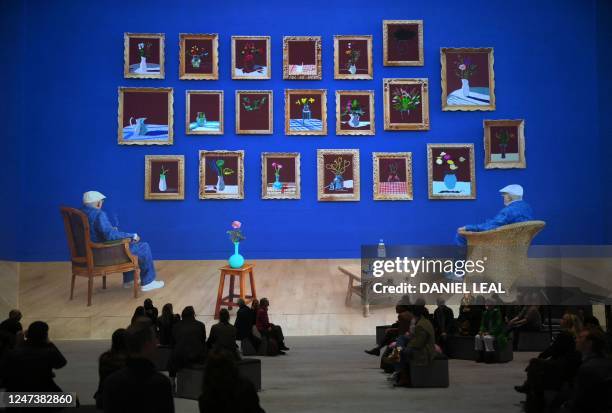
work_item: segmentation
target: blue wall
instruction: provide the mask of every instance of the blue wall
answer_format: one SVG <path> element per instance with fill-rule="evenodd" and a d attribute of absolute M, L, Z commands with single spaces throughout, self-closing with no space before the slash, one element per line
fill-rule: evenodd
<path fill-rule="evenodd" d="M 65 0 L 57 2 L 26 0 L 26 17 L 20 23 L 26 32 L 22 59 L 12 59 L 1 75 L 24 76 L 26 101 L 17 106 L 24 120 L 7 122 L 2 141 L 13 138 L 26 143 L 18 152 L 25 165 L 20 209 L 26 224 L 17 234 L 22 244 L 16 256 L 23 260 L 65 259 L 68 253 L 57 207 L 62 204 L 78 205 L 82 191 L 97 188 L 109 197 L 106 208 L 118 214 L 123 230 L 137 231 L 151 244 L 157 259 L 191 259 L 220 258 L 229 255 L 230 246 L 224 234 L 231 220 L 238 219 L 245 223 L 244 255 L 250 258 L 357 257 L 361 243 L 373 243 L 382 237 L 388 243 L 449 243 L 456 228 L 491 216 L 501 207 L 497 189 L 509 183 L 522 183 L 538 217 L 549 223 L 538 239 L 540 243 L 593 244 L 605 242 L 603 196 L 598 186 L 603 174 L 611 172 L 601 165 L 598 107 L 596 1 L 546 0 L 448 2 L 372 0 L 287 2 L 278 0 L 257 3 L 241 1 L 225 2 L 182 1 L 173 4 L 157 0 L 113 2 Z M 288 137 L 283 134 L 283 88 L 328 88 L 328 108 L 334 108 L 334 89 L 375 89 L 377 132 L 375 137 L 343 137 L 333 135 L 334 113 L 329 111 L 329 137 Z M 496 112 L 441 113 L 439 47 L 495 47 Z M 121 147 L 116 144 L 117 86 L 172 86 L 175 98 L 175 145 L 170 147 Z M 431 201 L 427 199 L 426 143 L 475 143 L 478 199 L 474 201 Z M 427 77 L 430 81 L 431 130 L 427 132 L 383 132 L 382 83 L 383 77 Z M 316 199 L 316 148 L 359 148 L 361 152 L 362 201 L 357 203 L 318 203 Z M 198 201 L 198 149 L 245 149 L 246 199 L 242 201 Z M 482 119 L 526 118 L 527 170 L 485 171 L 483 167 Z M 373 202 L 371 151 L 413 151 L 414 202 Z M 264 151 L 299 151 L 302 155 L 302 199 L 298 201 L 260 200 L 260 153 Z M 382 19 L 423 19 L 425 23 L 425 67 L 382 67 Z M 122 78 L 124 32 L 166 32 L 166 80 L 139 80 Z M 178 81 L 178 33 L 220 33 L 220 81 Z M 184 154 L 186 158 L 186 200 L 182 202 L 143 201 L 144 156 L 148 154 Z M 219 137 L 187 137 L 184 132 L 184 94 L 186 89 L 225 89 L 226 135 Z M 273 80 L 267 81 L 232 81 L 230 77 L 230 35 L 272 35 Z M 374 34 L 374 81 L 333 81 L 333 34 Z M 234 132 L 234 93 L 236 89 L 274 89 L 275 97 L 274 136 L 236 136 Z M 323 35 L 323 81 L 282 81 L 282 35 Z M 3 44 L 14 41 L 12 30 L 3 35 Z"/>
<path fill-rule="evenodd" d="M 599 113 L 600 143 L 602 159 L 602 164 L 605 169 L 602 174 L 603 178 L 601 188 L 605 188 L 604 193 L 604 214 L 606 233 L 606 242 L 612 245 L 612 192 L 606 188 L 612 188 L 612 123 L 610 117 L 612 114 L 612 79 L 610 75 L 612 72 L 612 55 L 610 46 L 612 43 L 612 2 L 605 0 L 598 0 L 597 16 L 598 65 Z"/>

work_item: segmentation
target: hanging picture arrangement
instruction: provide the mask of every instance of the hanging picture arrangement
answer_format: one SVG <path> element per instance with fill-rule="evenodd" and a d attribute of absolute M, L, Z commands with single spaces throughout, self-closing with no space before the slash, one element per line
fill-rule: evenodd
<path fill-rule="evenodd" d="M 502 169 L 515 168 L 526 168 L 524 125 L 524 120 L 484 120 L 484 132 L 485 166 L 486 169 L 498 168 Z"/>
<path fill-rule="evenodd" d="M 494 61 L 493 48 L 441 48 L 442 111 L 493 111 L 496 107 L 494 88 Z"/>
<path fill-rule="evenodd" d="M 317 192 L 319 201 L 360 201 L 360 180 L 359 149 L 317 149 Z"/>
<path fill-rule="evenodd" d="M 374 91 L 368 90 L 338 90 L 335 92 L 336 104 L 336 135 L 375 135 L 375 126 L 374 119 L 375 115 L 374 104 Z"/>
<path fill-rule="evenodd" d="M 118 92 L 118 143 L 122 145 L 173 145 L 173 88 L 139 88 L 119 87 Z"/>
<path fill-rule="evenodd" d="M 334 79 L 341 79 L 356 80 L 365 79 L 373 79 L 372 50 L 372 35 L 366 35 L 362 36 L 334 35 Z"/>
<path fill-rule="evenodd" d="M 311 89 L 307 90 L 293 89 L 285 89 L 285 135 L 327 135 L 327 91 L 324 89 Z"/>
<path fill-rule="evenodd" d="M 476 191 L 474 157 L 474 148 L 473 144 L 427 144 L 428 158 L 428 185 L 429 199 L 476 199 Z"/>
<path fill-rule="evenodd" d="M 218 34 L 191 34 L 181 33 L 179 45 L 179 78 L 182 80 L 216 80 L 219 78 L 218 73 Z"/>
<path fill-rule="evenodd" d="M 322 80 L 321 47 L 321 36 L 285 36 L 283 39 L 283 79 L 295 79 L 318 80 Z"/>
<path fill-rule="evenodd" d="M 384 130 L 430 130 L 429 105 L 428 79 L 420 79 L 396 78 L 394 79 L 383 79 L 384 99 L 383 105 L 384 109 Z"/>
<path fill-rule="evenodd" d="M 423 20 L 383 20 L 383 64 L 386 66 L 424 66 L 423 37 Z"/>
<path fill-rule="evenodd" d="M 300 154 L 296 152 L 288 153 L 263 152 L 261 155 L 261 161 L 262 199 L 300 199 Z"/>
<path fill-rule="evenodd" d="M 165 35 L 162 33 L 124 33 L 124 78 L 154 79 L 164 79 L 165 75 L 164 70 L 164 51 Z"/>
<path fill-rule="evenodd" d="M 147 155 L 145 158 L 145 200 L 184 200 L 184 155 Z"/>
<path fill-rule="evenodd" d="M 191 135 L 220 135 L 224 133 L 223 109 L 224 105 L 224 92 L 220 90 L 186 90 L 186 134 Z"/>
<path fill-rule="evenodd" d="M 237 90 L 235 97 L 236 134 L 273 134 L 273 92 L 270 90 Z"/>
<path fill-rule="evenodd" d="M 373 188 L 374 200 L 413 200 L 412 172 L 412 152 L 373 152 Z"/>
<path fill-rule="evenodd" d="M 244 199 L 244 150 L 232 151 L 218 150 L 214 151 L 200 150 L 199 155 L 200 159 L 199 172 L 199 199 Z"/>
<path fill-rule="evenodd" d="M 232 79 L 238 80 L 243 79 L 255 80 L 262 79 L 271 79 L 270 36 L 232 36 Z"/>

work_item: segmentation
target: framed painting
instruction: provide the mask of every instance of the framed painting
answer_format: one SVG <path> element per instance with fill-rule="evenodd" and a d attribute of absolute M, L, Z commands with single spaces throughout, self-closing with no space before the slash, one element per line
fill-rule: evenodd
<path fill-rule="evenodd" d="M 307 90 L 295 89 L 285 89 L 285 135 L 327 135 L 327 91 L 324 89 L 311 89 Z"/>
<path fill-rule="evenodd" d="M 493 111 L 496 107 L 494 88 L 494 61 L 493 48 L 441 48 L 442 111 Z"/>
<path fill-rule="evenodd" d="M 374 91 L 368 90 L 358 91 L 360 90 L 338 90 L 335 92 L 336 104 L 336 135 L 375 135 L 375 129 Z"/>
<path fill-rule="evenodd" d="M 295 79 L 318 80 L 322 80 L 321 49 L 321 36 L 285 36 L 283 39 L 283 79 Z"/>
<path fill-rule="evenodd" d="M 317 149 L 317 174 L 318 188 L 317 192 L 319 201 L 360 201 L 360 180 L 359 149 Z"/>
<path fill-rule="evenodd" d="M 217 150 L 212 151 L 200 150 L 199 155 L 200 159 L 199 170 L 199 199 L 244 199 L 244 150 L 235 151 Z"/>
<path fill-rule="evenodd" d="M 118 143 L 122 145 L 173 145 L 173 88 L 142 88 L 120 87 L 118 91 Z"/>
<path fill-rule="evenodd" d="M 428 158 L 428 187 L 429 199 L 476 199 L 476 186 L 474 156 L 474 144 L 427 144 Z"/>
<path fill-rule="evenodd" d="M 412 172 L 412 152 L 372 152 L 373 164 L 373 195 L 374 200 L 413 200 Z"/>
<path fill-rule="evenodd" d="M 186 90 L 186 134 L 191 135 L 222 135 L 224 132 L 224 92 L 221 90 Z"/>
<path fill-rule="evenodd" d="M 483 120 L 484 130 L 485 168 L 488 169 L 498 168 L 502 169 L 515 168 L 526 168 L 524 125 L 524 120 Z"/>
<path fill-rule="evenodd" d="M 184 200 L 184 155 L 147 155 L 145 158 L 145 200 Z"/>
<path fill-rule="evenodd" d="M 395 78 L 393 79 L 383 79 L 384 99 L 384 130 L 430 130 L 429 105 L 428 79 L 406 79 Z"/>
<path fill-rule="evenodd" d="M 270 36 L 232 36 L 232 79 L 238 80 L 243 79 L 255 80 L 271 78 L 271 65 Z"/>
<path fill-rule="evenodd" d="M 334 79 L 341 79 L 355 80 L 366 79 L 373 79 L 372 50 L 372 35 L 359 36 L 347 35 L 334 35 Z"/>
<path fill-rule="evenodd" d="M 124 77 L 129 78 L 152 79 L 165 79 L 164 58 L 165 34 L 161 33 L 124 33 Z"/>
<path fill-rule="evenodd" d="M 179 45 L 179 78 L 182 80 L 218 80 L 218 34 L 191 34 L 181 33 Z"/>
<path fill-rule="evenodd" d="M 273 92 L 270 90 L 237 90 L 235 98 L 236 134 L 273 134 Z"/>
<path fill-rule="evenodd" d="M 262 199 L 300 199 L 300 190 L 301 186 L 300 179 L 300 154 L 296 152 L 286 153 L 264 152 L 261 155 L 262 169 L 261 168 L 262 189 Z"/>
<path fill-rule="evenodd" d="M 386 66 L 424 66 L 423 35 L 423 20 L 383 20 L 383 64 Z"/>

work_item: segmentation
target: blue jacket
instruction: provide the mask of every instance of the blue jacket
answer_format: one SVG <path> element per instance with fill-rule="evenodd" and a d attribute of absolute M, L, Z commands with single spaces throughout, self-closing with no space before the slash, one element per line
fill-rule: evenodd
<path fill-rule="evenodd" d="M 106 213 L 100 209 L 85 206 L 80 210 L 87 215 L 90 226 L 90 233 L 92 242 L 99 243 L 107 241 L 112 241 L 127 238 L 133 238 L 135 234 L 118 231 L 110 222 Z"/>
<path fill-rule="evenodd" d="M 518 201 L 515 201 L 506 206 L 493 218 L 481 224 L 468 225 L 464 226 L 467 231 L 478 232 L 491 230 L 501 226 L 521 222 L 528 221 L 533 219 L 533 212 L 530 206 L 523 199 Z"/>

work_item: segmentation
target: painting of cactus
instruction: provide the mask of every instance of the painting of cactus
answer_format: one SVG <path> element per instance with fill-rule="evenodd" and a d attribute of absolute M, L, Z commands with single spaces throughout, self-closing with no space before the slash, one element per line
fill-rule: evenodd
<path fill-rule="evenodd" d="M 355 149 L 345 150 L 325 150 L 319 149 L 317 153 L 318 163 L 317 171 L 318 181 L 318 197 L 319 201 L 359 201 L 360 197 L 359 166 L 359 150 Z"/>

